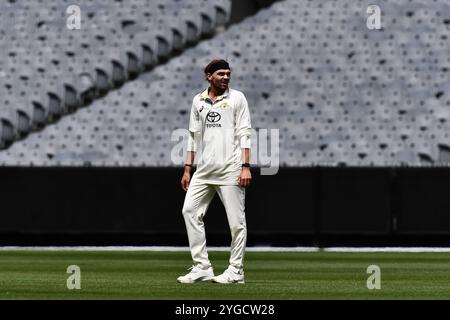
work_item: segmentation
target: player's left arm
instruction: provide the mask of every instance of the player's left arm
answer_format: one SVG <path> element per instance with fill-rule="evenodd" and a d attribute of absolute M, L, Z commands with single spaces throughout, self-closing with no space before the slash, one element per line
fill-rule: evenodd
<path fill-rule="evenodd" d="M 250 153 L 251 143 L 250 139 L 251 135 L 251 125 L 250 114 L 247 101 L 244 95 L 242 95 L 240 103 L 237 109 L 236 116 L 236 130 L 242 152 L 242 163 L 250 164 Z M 252 179 L 250 169 L 249 167 L 242 167 L 238 182 L 241 187 L 247 187 L 250 183 Z"/>

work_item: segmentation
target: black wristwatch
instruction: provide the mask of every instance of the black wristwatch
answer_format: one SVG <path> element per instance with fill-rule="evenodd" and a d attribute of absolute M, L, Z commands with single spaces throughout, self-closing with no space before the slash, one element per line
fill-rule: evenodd
<path fill-rule="evenodd" d="M 246 167 L 250 168 L 250 163 L 244 163 L 243 162 L 242 167 Z"/>

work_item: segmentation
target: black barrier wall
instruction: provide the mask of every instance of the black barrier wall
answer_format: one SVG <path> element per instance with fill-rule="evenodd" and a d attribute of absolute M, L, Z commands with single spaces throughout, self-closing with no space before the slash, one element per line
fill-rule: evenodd
<path fill-rule="evenodd" d="M 248 230 L 248 245 L 323 245 L 450 245 L 450 172 L 447 168 L 317 168 L 282 168 L 276 175 L 262 176 L 257 168 L 253 169 L 253 183 L 246 191 L 246 211 Z M 181 211 L 185 192 L 180 189 L 181 168 L 95 168 L 91 167 L 71 168 L 23 168 L 1 167 L 0 172 L 0 182 L 1 211 L 0 218 L 0 245 L 188 245 Z M 230 237 L 224 208 L 216 195 L 205 217 L 208 244 L 213 245 L 229 245 Z"/>

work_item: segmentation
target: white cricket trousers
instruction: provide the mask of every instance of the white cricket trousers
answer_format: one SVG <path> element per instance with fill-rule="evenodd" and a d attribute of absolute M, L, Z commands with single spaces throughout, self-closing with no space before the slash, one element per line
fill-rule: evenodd
<path fill-rule="evenodd" d="M 243 263 L 247 236 L 247 232 L 245 214 L 245 189 L 237 185 L 215 185 L 199 183 L 194 177 L 190 183 L 185 199 L 182 211 L 186 226 L 191 253 L 194 264 L 202 264 L 204 267 L 211 266 L 206 247 L 206 241 L 205 228 L 203 220 L 209 205 L 215 194 L 217 192 L 225 208 L 232 237 L 229 264 L 237 268 L 243 268 Z"/>

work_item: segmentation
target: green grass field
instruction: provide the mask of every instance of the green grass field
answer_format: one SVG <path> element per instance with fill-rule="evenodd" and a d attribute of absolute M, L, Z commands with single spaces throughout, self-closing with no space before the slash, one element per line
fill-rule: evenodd
<path fill-rule="evenodd" d="M 189 285 L 177 283 L 176 278 L 185 273 L 191 262 L 189 252 L 113 251 L 0 251 L 0 299 L 450 299 L 450 253 L 340 253 L 320 252 L 310 253 L 288 252 L 247 252 L 246 257 L 246 285 L 223 285 L 211 283 L 198 283 Z M 369 290 L 365 284 L 370 275 L 366 273 L 367 267 L 373 264 L 381 267 L 381 290 Z M 68 265 L 78 265 L 81 270 L 81 290 L 68 290 L 66 284 L 69 276 L 66 272 Z M 227 267 L 228 252 L 210 252 L 210 258 L 218 275 Z"/>

